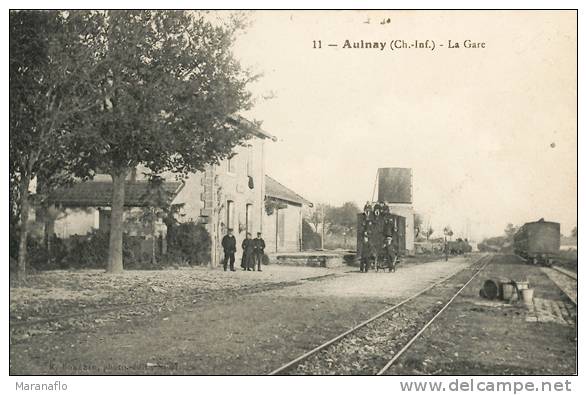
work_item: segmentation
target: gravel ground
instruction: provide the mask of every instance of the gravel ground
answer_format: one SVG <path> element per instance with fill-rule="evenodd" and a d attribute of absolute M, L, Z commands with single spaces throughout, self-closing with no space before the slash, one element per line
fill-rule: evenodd
<path fill-rule="evenodd" d="M 577 330 L 573 315 L 566 320 L 538 321 L 527 319 L 535 315 L 535 309 L 531 306 L 486 300 L 479 297 L 479 289 L 487 278 L 497 279 L 526 280 L 535 290 L 536 300 L 553 304 L 565 304 L 568 310 L 573 312 L 573 306 L 563 293 L 539 268 L 523 264 L 514 256 L 499 255 L 491 257 L 491 262 L 448 308 L 397 361 L 386 374 L 395 375 L 425 374 L 429 375 L 482 374 L 520 375 L 571 374 L 576 372 Z M 372 375 L 377 373 L 428 321 L 472 274 L 475 268 L 468 268 L 452 279 L 385 316 L 371 323 L 304 361 L 286 374 L 313 375 Z"/>
<path fill-rule="evenodd" d="M 451 375 L 575 375 L 577 366 L 577 326 L 571 322 L 535 322 L 526 320 L 532 313 L 532 309 L 520 304 L 511 305 L 500 301 L 489 301 L 480 299 L 477 292 L 486 278 L 505 278 L 528 281 L 535 290 L 535 298 L 559 303 L 564 302 L 572 311 L 572 304 L 554 283 L 542 272 L 541 268 L 523 264 L 513 255 L 495 256 L 482 276 L 472 282 L 459 298 L 432 324 L 388 373 L 394 375 L 418 374 Z"/>
<path fill-rule="evenodd" d="M 198 268 L 182 270 L 150 271 L 132 271 L 113 276 L 100 271 L 79 271 L 75 272 L 61 271 L 48 272 L 31 277 L 26 287 L 11 288 L 10 323 L 10 338 L 11 344 L 26 340 L 32 336 L 45 335 L 56 332 L 79 331 L 86 332 L 122 321 L 130 321 L 173 312 L 186 306 L 237 297 L 297 285 L 306 281 L 323 279 L 343 275 L 343 269 L 297 268 L 272 266 L 260 272 L 209 270 Z"/>
<path fill-rule="evenodd" d="M 405 295 L 409 295 L 412 290 L 422 289 L 444 277 L 454 274 L 469 265 L 470 259 L 460 257 L 451 259 L 448 263 L 441 261 L 421 263 L 414 265 L 401 265 L 395 273 L 370 271 L 366 273 L 360 273 L 358 269 L 354 269 L 350 275 L 343 276 L 332 282 L 322 282 L 315 284 L 309 284 L 303 287 L 284 290 L 283 292 L 293 296 L 318 297 L 333 296 L 341 298 L 351 298 L 360 297 L 392 300 Z"/>
<path fill-rule="evenodd" d="M 265 374 L 430 284 L 468 266 L 466 259 L 452 259 L 448 262 L 434 262 L 401 266 L 397 273 L 358 273 L 357 269 L 343 268 L 337 270 L 269 265 L 262 273 L 242 272 L 229 273 L 199 269 L 156 272 L 128 272 L 120 276 L 107 276 L 98 272 L 57 272 L 32 276 L 28 288 L 11 288 L 11 315 L 18 311 L 32 312 L 28 317 L 42 317 L 51 312 L 63 313 L 71 305 L 74 311 L 83 311 L 82 303 L 90 307 L 119 303 L 143 300 L 154 302 L 117 312 L 86 316 L 44 325 L 11 328 L 10 374 Z M 571 374 L 576 372 L 577 328 L 573 321 L 528 322 L 529 310 L 523 306 L 479 299 L 478 292 L 484 278 L 505 278 L 530 281 L 537 299 L 551 303 L 571 303 L 540 268 L 521 264 L 513 256 L 496 256 L 486 271 L 468 287 L 392 368 L 388 374 Z M 415 300 L 411 309 L 397 310 L 378 326 L 368 327 L 366 332 L 324 355 L 317 366 L 304 373 L 372 374 L 396 352 L 442 304 L 464 280 L 457 277 L 442 288 Z"/>
<path fill-rule="evenodd" d="M 229 290 L 210 292 L 214 296 L 192 303 L 191 296 L 182 304 L 155 303 L 150 311 L 140 308 L 83 319 L 69 327 L 67 323 L 60 323 L 61 328 L 37 328 L 41 333 L 21 333 L 24 337 L 12 336 L 10 351 L 10 373 L 18 374 L 264 374 L 334 336 L 341 333 L 396 301 L 421 289 L 428 283 L 447 276 L 468 265 L 467 261 L 454 259 L 448 262 L 434 262 L 400 267 L 396 273 L 378 273 L 360 274 L 355 269 L 344 268 L 340 271 L 269 265 L 262 273 L 244 272 L 226 273 L 222 272 L 202 273 L 217 278 L 219 282 L 239 281 L 252 287 L 249 280 L 260 285 L 255 292 L 244 292 L 244 286 Z M 165 293 L 149 291 L 163 301 L 183 288 L 174 285 L 175 276 L 167 273 L 169 285 Z M 261 288 L 261 276 L 269 276 L 272 272 L 275 277 L 273 283 Z M 160 281 L 156 273 L 136 273 L 153 281 Z M 313 274 L 321 276 L 317 279 L 302 280 Z M 192 284 L 190 276 L 186 276 L 186 284 Z M 210 287 L 221 286 L 211 282 Z"/>
<path fill-rule="evenodd" d="M 411 337 L 436 313 L 473 274 L 477 267 L 475 266 L 462 271 L 452 278 L 377 320 L 370 323 L 331 346 L 317 353 L 291 371 L 285 373 L 300 375 L 375 375 Z"/>
<path fill-rule="evenodd" d="M 261 272 L 248 272 L 240 270 L 233 272 L 227 272 L 200 267 L 175 270 L 147 271 L 129 271 L 116 275 L 105 274 L 103 270 L 57 271 L 43 272 L 29 276 L 25 286 L 10 286 L 10 315 L 11 323 L 41 319 L 60 314 L 73 314 L 87 311 L 137 303 L 159 303 L 175 298 L 186 298 L 216 291 L 229 291 L 262 284 L 293 283 L 305 278 L 339 274 L 344 272 L 345 268 L 328 269 L 324 268 L 294 267 L 271 265 Z"/>

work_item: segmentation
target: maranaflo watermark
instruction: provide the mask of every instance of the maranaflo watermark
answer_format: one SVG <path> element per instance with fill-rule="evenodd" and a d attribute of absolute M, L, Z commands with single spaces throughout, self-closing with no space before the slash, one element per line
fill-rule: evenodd
<path fill-rule="evenodd" d="M 56 381 L 52 383 L 27 383 L 23 381 L 16 381 L 16 390 L 19 391 L 67 391 L 68 387 L 67 384 L 63 383 L 60 381 Z"/>

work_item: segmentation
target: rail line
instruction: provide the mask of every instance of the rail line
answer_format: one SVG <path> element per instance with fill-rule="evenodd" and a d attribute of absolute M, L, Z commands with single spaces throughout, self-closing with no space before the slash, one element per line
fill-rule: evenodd
<path fill-rule="evenodd" d="M 267 375 L 277 375 L 282 374 L 322 350 L 338 342 L 344 338 L 370 323 L 392 312 L 407 303 L 432 289 L 433 288 L 451 279 L 463 271 L 459 270 L 451 275 L 430 285 L 398 303 L 380 312 L 343 333 L 323 343 L 300 356 L 272 371 Z M 487 265 L 490 261 L 487 261 L 478 269 L 464 286 L 460 288 L 457 292 L 447 303 L 416 335 L 400 352 L 403 353 L 415 340 L 446 308 Z M 397 358 L 394 357 L 378 374 L 384 373 Z M 481 261 L 491 256 L 486 254 L 480 257 L 472 266 L 479 265 Z"/>
<path fill-rule="evenodd" d="M 567 270 L 561 268 L 557 266 L 552 266 L 551 268 L 562 274 L 563 274 L 571 278 L 576 281 L 577 281 L 577 275 Z"/>
<path fill-rule="evenodd" d="M 571 295 L 571 294 L 568 288 L 562 285 L 547 273 L 547 275 L 554 284 L 561 290 L 574 305 L 577 306 L 577 298 L 576 300 L 577 295 Z M 577 276 L 573 273 L 555 266 L 549 268 L 569 278 L 575 282 L 577 282 Z"/>
<path fill-rule="evenodd" d="M 383 375 L 412 345 L 426 330 L 450 305 L 461 293 L 477 276 L 480 272 L 484 270 L 488 263 L 487 261 L 482 267 L 477 270 L 469 280 L 465 283 L 437 313 L 412 337 L 404 347 L 397 352 L 394 356 L 376 375 Z"/>

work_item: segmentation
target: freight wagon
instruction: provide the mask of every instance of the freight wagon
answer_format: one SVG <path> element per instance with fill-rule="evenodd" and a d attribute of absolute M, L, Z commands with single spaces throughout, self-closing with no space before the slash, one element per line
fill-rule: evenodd
<path fill-rule="evenodd" d="M 540 219 L 539 221 L 526 223 L 522 226 L 514 236 L 514 253 L 530 261 L 534 264 L 544 264 L 548 265 L 552 264 L 554 258 L 559 254 L 560 246 L 560 224 L 555 222 L 550 222 Z"/>

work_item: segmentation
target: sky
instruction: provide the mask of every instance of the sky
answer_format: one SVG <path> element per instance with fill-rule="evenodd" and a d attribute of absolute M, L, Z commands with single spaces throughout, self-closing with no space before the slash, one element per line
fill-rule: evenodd
<path fill-rule="evenodd" d="M 413 169 L 414 207 L 435 230 L 450 225 L 455 233 L 477 239 L 502 233 L 507 223 L 519 224 L 543 218 L 561 223 L 561 231 L 567 235 L 577 223 L 576 13 L 565 11 L 256 11 L 249 14 L 252 24 L 234 43 L 234 52 L 242 64 L 264 74 L 251 88 L 258 100 L 253 109 L 243 115 L 263 122 L 263 129 L 279 138 L 266 144 L 266 172 L 314 203 L 340 204 L 352 200 L 361 207 L 371 197 L 378 167 L 409 167 Z M 391 40 L 419 41 L 434 40 L 435 49 L 389 49 Z M 346 40 L 353 42 L 386 42 L 384 49 L 343 49 Z M 462 48 L 464 40 L 485 43 L 485 48 Z M 322 49 L 313 49 L 313 41 L 322 40 Z M 448 48 L 448 40 L 459 43 L 461 48 Z"/>

